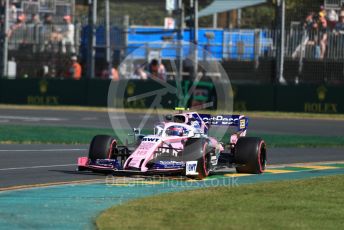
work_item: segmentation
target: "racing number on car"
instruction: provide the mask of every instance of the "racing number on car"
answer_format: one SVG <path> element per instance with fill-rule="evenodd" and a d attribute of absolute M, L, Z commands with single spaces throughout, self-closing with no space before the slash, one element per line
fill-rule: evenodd
<path fill-rule="evenodd" d="M 164 148 L 162 148 L 160 152 L 160 154 L 167 154 L 172 156 L 177 157 L 179 152 L 178 149 Z M 180 150 L 181 152 L 181 149 Z"/>

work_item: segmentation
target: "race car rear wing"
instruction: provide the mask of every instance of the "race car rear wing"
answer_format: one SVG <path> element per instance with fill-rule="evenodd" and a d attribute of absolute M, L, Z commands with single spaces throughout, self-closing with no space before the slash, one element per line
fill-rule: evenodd
<path fill-rule="evenodd" d="M 242 115 L 215 115 L 215 116 L 207 114 L 199 114 L 199 115 L 204 123 L 207 125 L 214 126 L 226 126 L 237 127 L 237 131 L 244 131 L 247 129 L 248 125 L 248 118 Z"/>

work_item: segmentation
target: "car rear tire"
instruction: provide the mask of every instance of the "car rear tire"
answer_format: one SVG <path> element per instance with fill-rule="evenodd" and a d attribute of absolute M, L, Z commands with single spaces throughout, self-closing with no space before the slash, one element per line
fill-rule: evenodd
<path fill-rule="evenodd" d="M 112 145 L 115 139 L 113 137 L 106 135 L 97 135 L 92 139 L 89 150 L 89 159 L 93 160 L 102 159 L 106 159 L 111 157 L 111 155 Z"/>
<path fill-rule="evenodd" d="M 265 142 L 261 138 L 251 137 L 243 137 L 238 139 L 235 148 L 235 153 L 234 155 L 235 163 L 243 166 L 236 167 L 236 171 L 239 173 L 260 174 L 264 172 L 266 165 L 267 154 Z"/>

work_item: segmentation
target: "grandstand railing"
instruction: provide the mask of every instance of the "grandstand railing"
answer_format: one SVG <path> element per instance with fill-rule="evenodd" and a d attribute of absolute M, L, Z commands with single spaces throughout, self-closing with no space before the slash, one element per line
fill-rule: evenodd
<path fill-rule="evenodd" d="M 45 0 L 43 1 L 41 0 L 39 1 L 23 0 L 21 1 L 17 1 L 17 5 L 16 3 L 17 9 L 16 8 L 17 14 L 23 13 L 28 16 L 30 16 L 36 14 L 40 14 L 38 15 L 43 16 L 46 14 L 50 14 L 54 16 L 54 21 L 57 23 L 62 23 L 63 21 L 63 16 L 68 15 L 74 15 L 74 0 Z"/>
<path fill-rule="evenodd" d="M 199 59 L 204 59 L 204 53 L 202 50 L 206 50 L 213 59 L 222 60 L 233 60 L 252 61 L 262 57 L 272 58 L 276 58 L 276 46 L 280 31 L 267 29 L 245 30 L 226 30 L 216 31 L 214 39 L 210 40 L 204 39 L 204 35 L 207 31 L 207 28 L 200 31 L 199 37 L 201 38 L 198 43 L 201 50 L 199 54 Z M 179 49 L 176 39 L 167 42 L 163 40 L 164 35 L 173 35 L 173 31 L 158 30 L 152 31 L 153 35 L 148 33 L 145 35 L 144 30 L 135 28 L 128 32 L 128 46 L 123 48 L 126 54 L 130 54 L 136 49 L 140 49 L 135 57 L 139 59 L 148 56 L 146 52 L 152 49 L 158 50 L 162 50 L 161 57 L 168 59 L 175 58 L 178 54 L 177 50 Z M 320 31 L 308 31 L 302 28 L 299 27 L 286 30 L 285 34 L 286 38 L 285 47 L 285 58 L 298 59 L 298 58 L 316 60 L 320 59 L 319 54 L 320 42 L 324 33 Z M 326 51 L 323 59 L 330 60 L 344 59 L 344 35 L 331 31 L 326 32 L 327 37 L 326 44 Z M 185 44 L 183 48 L 184 57 L 189 55 L 189 50 Z M 189 38 L 188 32 L 185 32 L 184 37 Z M 213 31 L 211 28 L 209 31 Z"/>
<path fill-rule="evenodd" d="M 324 33 L 314 31 L 312 32 L 301 29 L 296 30 L 294 29 L 287 32 L 286 37 L 286 50 L 285 55 L 289 58 L 298 58 L 301 56 L 305 59 L 320 59 L 319 54 L 320 45 L 320 41 Z M 336 33 L 334 32 L 327 32 L 326 47 L 324 59 L 327 60 L 333 60 L 344 59 L 344 35 Z"/>
<path fill-rule="evenodd" d="M 275 30 L 225 30 L 218 32 L 219 39 L 209 40 L 206 39 L 200 40 L 198 45 L 201 49 L 199 53 L 199 59 L 204 59 L 205 55 L 202 50 L 206 50 L 214 59 L 220 60 L 224 59 L 250 61 L 255 60 L 260 57 L 267 57 L 274 58 L 276 55 L 276 39 L 279 32 Z M 137 58 L 144 58 L 148 54 L 143 50 L 165 50 L 161 53 L 163 58 L 169 59 L 177 57 L 178 42 L 175 40 L 169 42 L 163 41 L 164 31 L 160 34 L 155 34 L 155 41 L 148 39 L 154 37 L 151 35 L 144 36 L 143 32 L 137 36 L 132 32 L 126 33 L 118 29 L 111 31 L 112 47 L 126 51 L 123 53 L 128 54 L 141 47 L 142 51 L 137 53 Z M 65 25 L 59 24 L 50 27 L 42 24 L 28 24 L 15 30 L 9 39 L 9 50 L 13 50 L 18 49 L 22 46 L 32 46 L 34 52 L 46 51 L 46 47 L 59 46 L 60 42 L 52 38 L 52 34 L 61 34 L 62 30 Z M 319 32 L 310 32 L 303 29 L 291 29 L 286 31 L 285 57 L 290 58 L 298 58 L 301 56 L 305 59 L 319 59 L 317 52 L 322 34 Z M 327 32 L 327 42 L 325 58 L 331 60 L 344 59 L 344 35 L 338 34 L 334 32 Z M 82 26 L 75 25 L 75 40 L 74 44 L 76 48 L 81 45 L 87 47 L 87 33 L 82 33 Z M 105 47 L 104 28 L 99 26 L 97 40 L 97 47 L 101 48 Z M 185 56 L 189 56 L 189 50 L 185 44 L 184 51 Z"/>
<path fill-rule="evenodd" d="M 273 75 L 274 61 L 276 57 L 276 47 L 278 35 L 280 31 L 264 29 L 248 30 L 209 30 L 215 34 L 215 40 L 209 40 L 205 39 L 204 35 L 208 30 L 204 28 L 201 32 L 200 40 L 198 45 L 202 48 L 199 53 L 199 60 L 204 61 L 215 60 L 225 62 L 230 73 L 237 68 L 237 80 L 258 73 L 265 79 L 271 78 Z M 335 73 L 342 78 L 342 72 L 339 64 L 344 63 L 344 36 L 330 31 L 327 32 L 327 42 L 326 51 L 324 59 L 320 59 L 317 53 L 319 48 L 319 41 L 322 34 L 317 32 L 311 32 L 299 27 L 286 30 L 285 56 L 287 62 L 293 62 L 293 72 L 289 76 L 294 76 L 303 72 L 305 73 L 310 70 L 309 62 L 335 63 L 339 63 Z M 169 31 L 156 29 L 153 34 L 147 33 L 143 30 L 137 28 L 127 31 L 114 27 L 111 32 L 111 48 L 114 54 L 113 58 L 124 57 L 140 47 L 140 51 L 136 53 L 135 59 L 140 60 L 147 60 L 150 51 L 159 51 L 162 60 L 175 60 L 178 55 L 179 46 L 175 36 L 173 41 L 163 41 L 163 35 L 175 35 L 175 31 Z M 18 69 L 24 70 L 19 66 L 34 66 L 39 64 L 37 60 L 40 58 L 44 61 L 48 57 L 47 53 L 52 52 L 67 60 L 71 50 L 68 46 L 66 56 L 61 55 L 61 46 L 60 42 L 54 42 L 49 39 L 54 28 L 47 28 L 42 25 L 27 24 L 22 28 L 18 29 L 9 39 L 9 48 L 10 54 L 9 59 L 14 58 L 18 63 Z M 87 55 L 83 55 L 85 49 L 87 49 L 87 32 L 84 27 L 75 25 L 75 47 L 81 49 L 80 56 L 80 60 L 85 66 Z M 105 32 L 103 27 L 97 28 L 97 38 L 96 57 L 99 68 L 103 68 L 105 60 Z M 62 72 L 66 67 L 66 63 L 59 62 L 54 59 L 53 64 L 57 72 Z M 187 46 L 183 46 L 183 57 L 190 57 L 190 50 Z M 252 66 L 253 70 L 249 74 L 245 73 L 247 65 Z M 319 77 L 311 76 L 315 79 L 323 79 L 325 75 L 318 71 Z M 62 28 L 63 24 L 56 24 L 56 27 Z M 36 60 L 29 55 L 37 56 Z M 23 56 L 20 61 L 18 56 Z M 324 64 L 324 68 L 330 68 Z M 147 32 L 152 29 L 146 28 Z M 189 36 L 185 36 L 185 41 Z M 116 56 L 116 52 L 121 55 Z M 240 63 L 244 63 L 242 68 Z M 285 69 L 290 70 L 289 66 Z M 114 60 L 118 63 L 120 60 Z M 136 35 L 135 32 L 140 31 Z"/>
<path fill-rule="evenodd" d="M 50 26 L 39 24 L 38 25 L 32 24 L 22 25 L 20 28 L 14 30 L 9 38 L 9 47 L 8 45 L 9 50 L 17 50 L 24 46 L 27 47 L 32 46 L 32 52 L 40 52 L 47 51 L 47 48 L 56 48 L 61 45 L 62 35 L 63 29 L 65 25 L 59 24 L 61 25 L 56 25 Z M 74 49 L 75 48 L 79 47 L 80 43 L 80 35 L 81 30 L 80 26 L 76 25 L 75 30 L 74 36 L 75 34 L 74 44 L 66 44 L 66 46 L 74 45 Z"/>
<path fill-rule="evenodd" d="M 344 0 L 325 0 L 324 3 L 324 5 L 325 9 L 329 10 L 330 9 L 338 10 L 341 9 L 342 6 L 344 2 Z"/>

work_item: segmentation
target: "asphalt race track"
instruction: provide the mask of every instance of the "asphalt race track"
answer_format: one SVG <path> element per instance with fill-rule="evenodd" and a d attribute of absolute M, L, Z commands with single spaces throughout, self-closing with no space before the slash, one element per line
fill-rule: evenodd
<path fill-rule="evenodd" d="M 82 180 L 104 179 L 104 175 L 89 173 L 80 173 L 76 172 L 76 161 L 78 156 L 86 156 L 88 151 L 88 145 L 73 146 L 69 145 L 0 145 L 0 188 L 37 184 L 55 183 L 64 182 L 72 182 Z M 107 112 L 71 111 L 7 109 L 0 109 L 0 124 L 41 125 L 52 126 L 88 127 L 107 128 L 111 127 Z M 312 135 L 332 136 L 339 135 L 343 135 L 344 125 L 344 121 L 331 121 L 308 119 L 269 119 L 255 118 L 250 120 L 250 124 L 249 131 L 256 131 L 268 133 Z M 337 148 L 301 148 L 297 149 L 291 148 L 277 148 L 268 150 L 269 164 L 282 164 L 312 162 L 335 161 L 344 161 L 344 153 L 343 149 Z M 114 115 L 119 119 L 127 119 L 134 122 L 139 123 L 143 116 L 135 113 L 129 114 L 118 113 Z M 154 121 L 153 117 L 148 123 L 151 125 Z"/>
<path fill-rule="evenodd" d="M 301 179 L 344 174 L 344 148 L 268 148 L 268 168 L 264 174 L 260 175 L 236 174 L 234 170 L 229 173 L 211 176 L 202 181 L 171 178 L 161 181 L 157 181 L 153 178 L 122 178 L 102 175 L 89 172 L 76 172 L 77 157 L 88 155 L 88 145 L 82 145 L 0 144 L 0 226 L 5 226 L 5 229 L 29 228 L 36 229 L 94 229 L 94 218 L 101 212 L 110 207 L 132 199 L 168 192 L 175 192 L 211 186 L 230 186 L 268 181 Z M 6 125 L 29 125 L 33 126 L 44 125 L 52 128 L 60 126 L 73 127 L 111 128 L 107 112 L 98 112 L 26 109 L 0 109 L 0 124 L 3 128 L 2 132 L 6 132 Z M 276 134 L 330 136 L 343 136 L 344 121 L 340 121 L 305 119 L 273 119 L 251 118 L 249 127 L 249 131 Z M 144 118 L 144 114 L 130 113 L 117 113 L 110 115 L 121 122 L 127 119 L 135 126 Z M 151 127 L 156 121 L 156 115 L 147 120 L 147 127 Z"/>
<path fill-rule="evenodd" d="M 87 146 L 44 145 L 1 145 L 0 156 L 2 159 L 0 162 L 0 188 L 24 185 L 39 184 L 57 182 L 65 182 L 101 178 L 101 175 L 81 175 L 76 172 L 76 160 L 78 156 L 87 154 Z"/>
<path fill-rule="evenodd" d="M 10 187 L 28 185 L 36 185 L 49 183 L 70 182 L 83 180 L 85 181 L 97 179 L 105 179 L 104 175 L 76 171 L 76 161 L 78 156 L 87 156 L 87 146 L 55 145 L 0 145 L 0 189 Z M 312 162 L 335 161 L 344 161 L 343 149 L 299 149 L 276 148 L 268 150 L 269 164 L 284 164 Z"/>
<path fill-rule="evenodd" d="M 75 127 L 107 128 L 111 128 L 109 117 L 107 112 L 81 111 L 48 110 L 12 109 L 6 109 L 0 108 L 0 124 L 40 125 Z M 277 119 L 255 118 L 251 118 L 249 124 L 249 131 L 256 132 L 261 132 L 275 134 L 294 134 L 305 135 L 328 136 L 340 136 L 344 134 L 344 120 L 326 120 L 304 119 Z M 119 120 L 119 121 L 127 119 L 133 126 L 137 126 L 144 117 L 144 114 L 116 112 L 111 114 L 114 118 Z M 157 116 L 151 116 L 148 120 L 146 126 L 151 129 L 157 120 Z"/>

